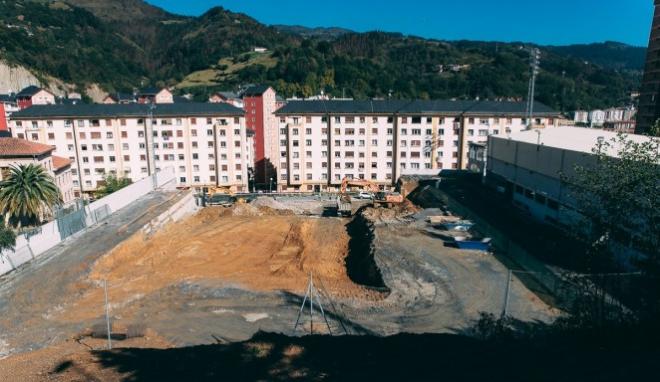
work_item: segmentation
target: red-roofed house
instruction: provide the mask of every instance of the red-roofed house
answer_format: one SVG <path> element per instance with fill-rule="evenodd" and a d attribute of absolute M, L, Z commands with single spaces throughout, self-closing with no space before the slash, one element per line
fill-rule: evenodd
<path fill-rule="evenodd" d="M 62 198 L 64 203 L 70 202 L 75 198 L 73 190 L 73 176 L 71 170 L 71 162 L 69 159 L 58 157 L 52 155 L 54 148 L 51 146 L 18 138 L 0 137 L 0 180 L 6 179 L 9 173 L 9 166 L 16 165 L 39 164 L 54 178 L 56 184 L 60 190 Z"/>

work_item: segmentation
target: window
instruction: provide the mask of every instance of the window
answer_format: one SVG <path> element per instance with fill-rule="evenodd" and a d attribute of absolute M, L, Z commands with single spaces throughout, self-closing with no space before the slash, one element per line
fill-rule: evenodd
<path fill-rule="evenodd" d="M 421 117 L 412 117 L 411 121 L 413 125 L 414 124 L 421 124 Z"/>

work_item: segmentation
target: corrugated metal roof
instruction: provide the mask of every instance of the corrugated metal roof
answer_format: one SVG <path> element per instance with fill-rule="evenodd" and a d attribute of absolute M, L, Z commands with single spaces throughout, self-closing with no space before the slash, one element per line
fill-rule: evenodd
<path fill-rule="evenodd" d="M 76 105 L 36 105 L 12 114 L 11 119 L 16 120 L 51 118 L 97 118 L 138 117 L 148 117 L 150 104 L 78 104 Z M 220 116 L 243 116 L 245 111 L 225 103 L 205 103 L 183 102 L 168 104 L 156 104 L 153 113 L 153 117 Z"/>

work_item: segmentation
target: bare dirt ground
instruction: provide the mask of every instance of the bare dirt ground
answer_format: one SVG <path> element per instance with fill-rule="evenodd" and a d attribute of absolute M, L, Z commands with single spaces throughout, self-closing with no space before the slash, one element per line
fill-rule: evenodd
<path fill-rule="evenodd" d="M 102 281 L 107 279 L 111 318 L 115 328 L 141 326 L 146 328 L 147 337 L 117 343 L 122 346 L 176 347 L 218 342 L 225 343 L 248 339 L 260 330 L 299 335 L 309 331 L 311 322 L 306 315 L 297 333 L 292 330 L 310 274 L 314 274 L 333 333 L 388 335 L 401 332 L 456 332 L 466 327 L 482 312 L 500 313 L 504 305 L 507 275 L 506 268 L 491 255 L 445 247 L 443 242 L 423 229 L 423 213 L 409 204 L 397 210 L 367 209 L 357 223 L 346 219 L 302 216 L 294 214 L 309 208 L 323 211 L 328 203 L 293 200 L 290 209 L 285 199 L 271 200 L 260 198 L 251 204 L 238 204 L 231 208 L 209 207 L 192 217 L 168 226 L 149 238 L 139 234 L 116 240 L 118 246 L 64 265 L 56 262 L 35 268 L 30 276 L 18 277 L 8 285 L 0 285 L 0 313 L 9 312 L 0 322 L 3 329 L 0 341 L 8 355 L 44 348 L 43 353 L 29 353 L 41 359 L 41 354 L 52 354 L 52 368 L 58 359 L 54 346 L 63 346 L 62 353 L 88 350 L 78 341 L 90 327 L 97 327 L 104 322 Z M 511 287 L 509 311 L 513 317 L 526 321 L 551 321 L 557 314 L 514 279 Z M 28 361 L 30 354 L 14 356 L 0 361 L 0 380 Z M 375 268 L 380 275 L 380 289 L 363 284 L 359 274 L 373 273 Z M 314 327 L 316 332 L 328 333 L 317 315 Z M 57 288 L 49 288 L 47 278 L 54 274 Z"/>

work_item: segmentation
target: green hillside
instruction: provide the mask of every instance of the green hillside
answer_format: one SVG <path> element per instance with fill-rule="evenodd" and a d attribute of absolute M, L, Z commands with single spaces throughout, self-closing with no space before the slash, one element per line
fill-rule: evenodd
<path fill-rule="evenodd" d="M 125 90 L 149 84 L 175 86 L 182 92 L 190 92 L 202 100 L 213 90 L 232 88 L 244 83 L 268 83 L 285 96 L 310 96 L 322 90 L 333 95 L 359 98 L 392 96 L 399 98 L 524 98 L 527 93 L 529 45 L 521 43 L 507 43 L 431 40 L 388 33 L 339 33 L 334 37 L 323 36 L 266 26 L 243 14 L 231 13 L 217 6 L 198 18 L 173 15 L 138 0 L 0 0 L 0 52 L 3 59 L 75 84 L 99 83 L 106 91 Z M 539 100 L 561 110 L 605 107 L 627 102 L 629 93 L 637 88 L 641 75 L 640 58 L 645 49 L 610 43 L 585 46 L 559 47 L 540 47 L 542 54 L 537 96 Z M 261 57 L 251 53 L 256 46 L 269 48 Z"/>

